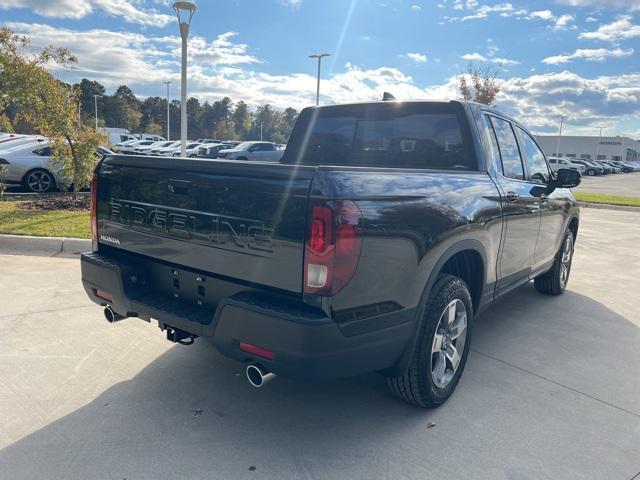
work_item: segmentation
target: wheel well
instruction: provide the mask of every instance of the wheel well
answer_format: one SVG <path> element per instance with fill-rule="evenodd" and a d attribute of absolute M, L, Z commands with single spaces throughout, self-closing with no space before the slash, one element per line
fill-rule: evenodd
<path fill-rule="evenodd" d="M 579 219 L 574 217 L 571 221 L 568 228 L 572 233 L 575 241 L 576 237 L 577 238 L 579 223 Z"/>
<path fill-rule="evenodd" d="M 479 252 L 472 250 L 463 250 L 453 255 L 441 268 L 440 273 L 445 273 L 456 276 L 465 281 L 469 288 L 473 304 L 474 310 L 477 310 L 481 297 L 485 277 L 483 260 Z"/>

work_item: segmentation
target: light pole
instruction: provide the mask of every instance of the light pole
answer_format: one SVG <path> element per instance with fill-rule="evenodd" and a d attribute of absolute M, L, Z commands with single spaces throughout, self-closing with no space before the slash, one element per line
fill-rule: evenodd
<path fill-rule="evenodd" d="M 595 161 L 599 161 L 598 160 L 600 149 L 600 144 L 602 136 L 602 132 L 604 127 L 599 127 L 599 135 L 596 152 Z"/>
<path fill-rule="evenodd" d="M 162 83 L 166 84 L 167 94 L 166 100 L 167 104 L 167 136 L 166 138 L 169 142 L 170 138 L 170 105 L 169 100 L 170 102 L 169 88 L 172 83 L 171 81 L 167 81 Z"/>
<path fill-rule="evenodd" d="M 317 59 L 317 85 L 316 106 L 320 105 L 319 104 L 320 86 L 321 64 L 322 58 L 330 56 L 330 54 L 329 54 L 323 53 L 325 54 L 315 54 L 309 55 L 309 58 L 316 59 Z"/>
<path fill-rule="evenodd" d="M 181 156 L 186 157 L 187 125 L 187 41 L 191 20 L 196 8 L 195 4 L 185 1 L 179 1 L 172 4 L 178 18 L 182 43 L 181 52 L 181 134 Z"/>
<path fill-rule="evenodd" d="M 102 96 L 100 95 L 93 95 L 94 99 L 95 115 L 95 126 L 96 132 L 98 129 L 98 115 L 97 111 L 98 107 L 97 101 L 98 103 L 98 97 Z"/>
<path fill-rule="evenodd" d="M 565 117 L 566 116 L 562 115 L 560 124 L 559 133 L 556 150 L 556 158 L 560 158 L 560 153 L 559 148 L 560 150 L 560 143 L 562 134 L 564 119 L 565 121 Z"/>

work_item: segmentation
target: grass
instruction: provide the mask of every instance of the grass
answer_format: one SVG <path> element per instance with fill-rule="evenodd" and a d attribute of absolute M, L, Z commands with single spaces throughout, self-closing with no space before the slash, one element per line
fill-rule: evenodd
<path fill-rule="evenodd" d="M 577 200 L 592 203 L 597 203 L 617 205 L 640 207 L 640 197 L 632 197 L 597 193 L 577 192 L 573 192 Z"/>
<path fill-rule="evenodd" d="M 84 238 L 91 238 L 89 211 L 68 211 L 62 210 L 40 211 L 29 211 L 18 208 L 19 201 L 0 201 L 0 234 L 7 234 L 41 236 Z"/>

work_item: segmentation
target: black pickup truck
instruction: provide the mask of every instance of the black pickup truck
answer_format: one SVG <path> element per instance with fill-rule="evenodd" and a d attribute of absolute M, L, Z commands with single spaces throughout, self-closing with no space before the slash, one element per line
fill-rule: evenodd
<path fill-rule="evenodd" d="M 95 170 L 92 213 L 93 251 L 82 256 L 82 282 L 91 300 L 104 307 L 109 322 L 131 317 L 157 321 L 171 341 L 188 344 L 198 337 L 207 338 L 222 354 L 247 363 L 247 378 L 256 387 L 277 375 L 304 382 L 374 372 L 382 373 L 394 394 L 416 405 L 431 407 L 443 403 L 453 391 L 464 368 L 472 335 L 473 319 L 502 295 L 533 279 L 539 292 L 560 295 L 568 282 L 580 211 L 569 189 L 579 184 L 581 175 L 575 170 L 552 172 L 536 141 L 522 124 L 486 106 L 462 102 L 403 102 L 389 101 L 303 109 L 280 163 L 108 155 Z"/>

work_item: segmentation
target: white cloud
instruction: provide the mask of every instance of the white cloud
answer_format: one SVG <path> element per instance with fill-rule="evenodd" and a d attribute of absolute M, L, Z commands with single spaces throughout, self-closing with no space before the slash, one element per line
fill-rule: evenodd
<path fill-rule="evenodd" d="M 577 59 L 584 59 L 588 61 L 603 61 L 608 58 L 619 58 L 632 56 L 634 52 L 633 48 L 627 49 L 622 49 L 618 48 L 611 50 L 600 48 L 598 49 L 579 49 L 571 54 L 565 54 L 548 57 L 542 60 L 543 63 L 550 65 L 555 65 L 567 63 Z"/>
<path fill-rule="evenodd" d="M 154 7 L 145 9 L 138 7 L 142 2 L 138 0 L 0 0 L 0 9 L 21 8 L 30 8 L 37 14 L 47 17 L 80 19 L 90 14 L 96 10 L 100 10 L 111 16 L 121 17 L 127 22 L 150 26 L 162 27 L 175 20 L 174 16 L 158 12 Z"/>
<path fill-rule="evenodd" d="M 584 39 L 598 40 L 616 43 L 621 40 L 632 39 L 630 38 L 640 37 L 640 25 L 636 25 L 632 23 L 632 17 L 629 15 L 624 15 L 619 17 L 614 21 L 608 24 L 600 25 L 596 31 L 580 33 L 579 38 Z"/>
<path fill-rule="evenodd" d="M 595 7 L 600 9 L 609 7 L 620 8 L 630 10 L 640 10 L 640 0 L 556 0 L 558 3 L 566 5 L 582 7 Z"/>
<path fill-rule="evenodd" d="M 597 18 L 590 16 L 586 18 L 586 22 L 589 23 L 597 22 L 598 20 Z"/>
<path fill-rule="evenodd" d="M 515 65 L 520 63 L 518 61 L 506 58 L 496 57 L 491 56 L 489 57 L 476 52 L 472 53 L 468 53 L 461 56 L 462 59 L 472 62 L 474 61 L 483 62 L 488 62 L 505 65 Z"/>
<path fill-rule="evenodd" d="M 461 58 L 468 61 L 485 61 L 488 59 L 483 55 L 479 53 L 475 52 L 474 53 L 470 53 L 462 55 Z"/>
<path fill-rule="evenodd" d="M 410 8 L 415 11 L 421 11 L 422 9 L 422 7 L 418 5 L 415 4 L 410 7 Z"/>
<path fill-rule="evenodd" d="M 543 10 L 539 11 L 535 11 L 530 13 L 530 17 L 535 19 L 539 19 L 548 21 L 555 20 L 555 15 L 549 10 Z"/>
<path fill-rule="evenodd" d="M 555 23 L 554 28 L 559 29 L 577 28 L 571 23 L 573 23 L 575 19 L 573 15 L 569 14 L 563 14 L 555 20 Z"/>
<path fill-rule="evenodd" d="M 427 56 L 423 54 L 417 53 L 408 53 L 406 56 L 412 60 L 417 63 L 423 63 L 427 61 Z"/>

